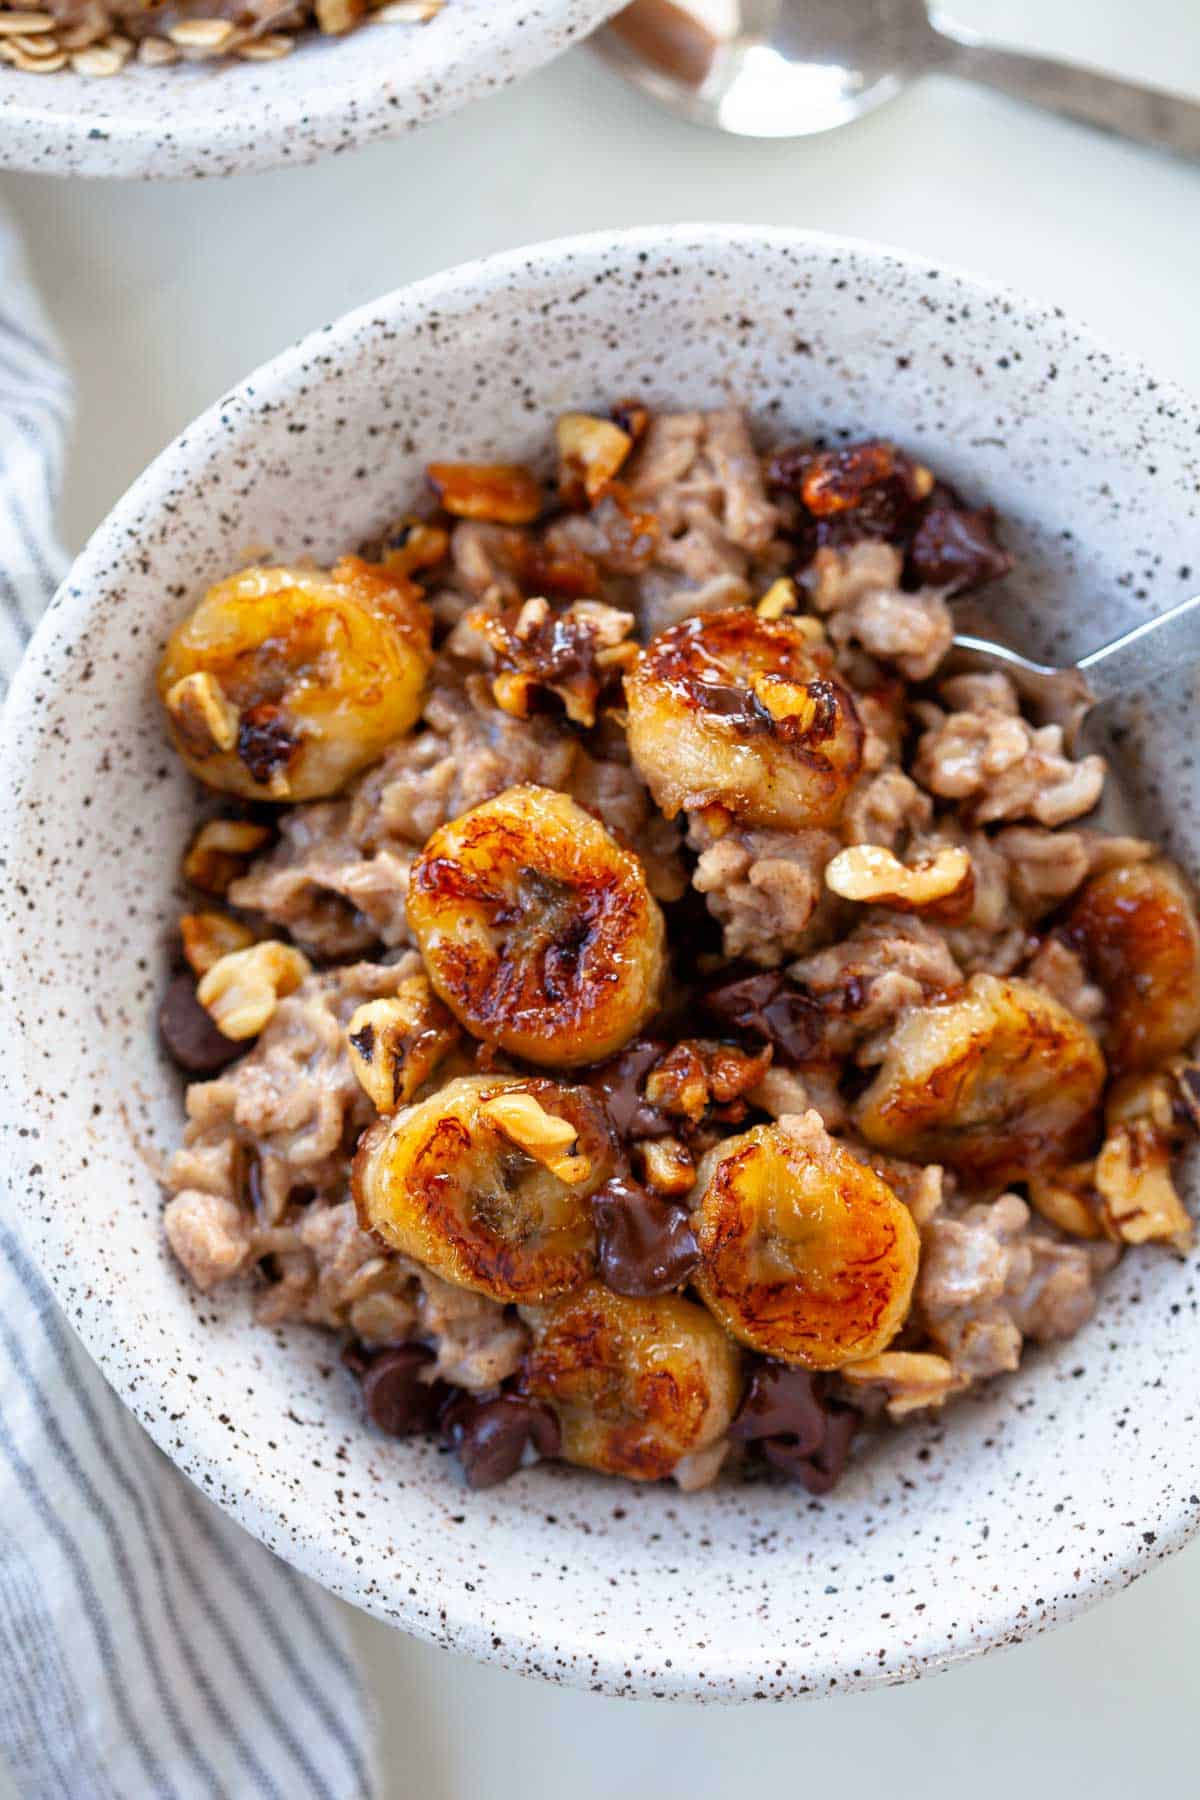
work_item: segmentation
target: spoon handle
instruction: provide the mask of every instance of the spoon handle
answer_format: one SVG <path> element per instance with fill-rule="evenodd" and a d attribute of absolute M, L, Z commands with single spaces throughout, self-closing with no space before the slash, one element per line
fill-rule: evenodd
<path fill-rule="evenodd" d="M 1200 104 L 1169 92 L 1123 80 L 1068 63 L 993 46 L 947 18 L 939 9 L 931 9 L 931 24 L 951 49 L 945 69 L 1091 126 L 1192 159 L 1200 159 Z"/>
<path fill-rule="evenodd" d="M 1096 702 L 1139 688 L 1161 675 L 1200 664 L 1200 595 L 1196 595 L 1138 626 L 1081 659 L 1075 667 L 1084 675 Z"/>

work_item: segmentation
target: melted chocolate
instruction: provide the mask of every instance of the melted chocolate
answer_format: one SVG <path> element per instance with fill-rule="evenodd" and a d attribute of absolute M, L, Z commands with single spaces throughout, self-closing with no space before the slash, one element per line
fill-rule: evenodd
<path fill-rule="evenodd" d="M 600 1279 L 614 1292 L 633 1297 L 651 1297 L 671 1292 L 685 1285 L 700 1261 L 698 1246 L 689 1223 L 687 1210 L 649 1192 L 624 1174 L 611 1178 L 591 1199 L 597 1230 Z"/>
<path fill-rule="evenodd" d="M 546 1404 L 512 1393 L 505 1393 L 487 1400 L 461 1394 L 442 1413 L 441 1425 L 443 1441 L 455 1448 L 468 1486 L 474 1489 L 489 1488 L 507 1479 L 521 1467 L 531 1451 L 544 1458 L 555 1458 L 561 1450 L 561 1433 L 555 1415 Z"/>
<path fill-rule="evenodd" d="M 765 1359 L 757 1364 L 741 1407 L 729 1431 L 732 1439 L 753 1444 L 770 1465 L 800 1483 L 813 1495 L 828 1493 L 843 1471 L 860 1418 L 856 1410 L 827 1397 L 827 1377 Z"/>
<path fill-rule="evenodd" d="M 713 988 L 702 997 L 705 1008 L 728 1026 L 758 1036 L 774 1046 L 784 1057 L 796 1063 L 812 1059 L 819 1049 L 824 1031 L 825 1011 L 815 999 L 778 972 L 765 972 Z"/>
<path fill-rule="evenodd" d="M 247 1043 L 230 1039 L 221 1033 L 197 998 L 195 980 L 186 970 L 172 978 L 161 1002 L 158 1021 L 162 1042 L 174 1061 L 190 1075 L 207 1076 L 217 1073 L 250 1048 Z"/>

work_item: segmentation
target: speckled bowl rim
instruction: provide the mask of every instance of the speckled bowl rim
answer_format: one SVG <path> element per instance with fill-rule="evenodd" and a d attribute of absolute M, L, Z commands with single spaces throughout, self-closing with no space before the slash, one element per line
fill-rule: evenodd
<path fill-rule="evenodd" d="M 387 328 L 398 336 L 425 311 L 452 312 L 456 302 L 476 304 L 572 259 L 632 262 L 641 254 L 719 252 L 726 241 L 863 259 L 906 278 L 935 273 L 967 298 L 998 305 L 1029 330 L 1064 326 L 1063 312 L 947 264 L 869 241 L 781 227 L 727 224 L 687 224 L 589 233 L 520 248 L 457 266 L 356 309 L 274 357 L 202 415 L 158 456 L 93 534 L 34 637 L 10 693 L 0 754 L 0 867 L 20 815 L 10 803 L 15 768 L 11 719 L 36 708 L 42 654 L 73 635 L 88 615 L 91 577 L 129 554 L 135 522 L 153 511 L 242 399 L 256 407 L 288 393 L 315 364 L 328 367 L 341 335 Z M 761 1699 L 761 1663 L 722 1664 L 719 1643 L 698 1652 L 683 1642 L 674 1647 L 669 1681 L 630 1668 L 630 1651 L 589 1633 L 585 1615 L 570 1640 L 559 1625 L 552 1643 L 539 1629 L 535 1606 L 506 1615 L 504 1642 L 496 1638 L 486 1604 L 456 1586 L 438 1593 L 444 1622 L 435 1630 L 408 1596 L 372 1591 L 372 1579 L 329 1541 L 281 1539 L 277 1520 L 252 1486 L 233 1493 L 224 1477 L 231 1456 L 228 1435 L 216 1415 L 189 1409 L 183 1423 L 168 1423 L 164 1407 L 146 1429 L 168 1456 L 187 1454 L 191 1477 L 247 1529 L 304 1573 L 387 1622 L 490 1662 L 602 1693 L 703 1702 Z M 1175 1514 L 1157 1513 L 1153 1535 L 1132 1519 L 1106 1536 L 1103 1557 L 1093 1545 L 1078 1554 L 1084 1578 L 1041 1611 L 997 1582 L 994 1607 L 948 1630 L 934 1613 L 906 1639 L 904 1666 L 875 1669 L 851 1646 L 832 1649 L 818 1674 L 808 1669 L 803 1686 L 790 1678 L 769 1697 L 801 1697 L 900 1684 L 1025 1640 L 1077 1617 L 1183 1547 L 1200 1527 L 1200 1502 L 1183 1481 Z M 94 1292 L 80 1308 L 77 1289 L 68 1320 L 119 1396 L 137 1413 L 133 1389 L 145 1389 L 145 1375 L 109 1365 L 115 1326 L 104 1296 Z M 1088 358 L 1152 389 L 1162 406 L 1178 409 L 1200 437 L 1200 406 L 1182 390 L 1148 372 L 1142 363 L 1082 329 L 1073 334 Z M 0 1117 L 11 1134 L 23 1115 L 19 1060 L 11 1047 L 14 1008 L 10 983 L 0 983 Z M 33 1254 L 64 1300 L 56 1270 L 42 1257 L 35 1220 L 10 1185 L 10 1203 Z"/>
<path fill-rule="evenodd" d="M 216 103 L 208 115 L 170 109 L 171 83 L 182 71 L 132 68 L 112 79 L 90 80 L 66 72 L 40 77 L 0 67 L 0 169 L 59 175 L 159 180 L 223 177 L 281 166 L 298 166 L 404 133 L 523 78 L 595 29 L 621 5 L 623 0 L 505 0 L 493 29 L 470 32 L 466 52 L 447 55 L 440 67 L 421 66 L 415 77 L 402 37 L 407 30 L 451 33 L 453 13 L 426 26 L 365 28 L 342 39 L 303 36 L 291 56 L 276 63 L 205 65 L 181 73 L 183 81 L 211 83 Z M 394 38 L 374 59 L 353 49 L 363 38 L 391 32 Z M 84 80 L 86 100 L 98 106 L 75 107 Z M 299 80 L 311 64 L 311 81 Z"/>

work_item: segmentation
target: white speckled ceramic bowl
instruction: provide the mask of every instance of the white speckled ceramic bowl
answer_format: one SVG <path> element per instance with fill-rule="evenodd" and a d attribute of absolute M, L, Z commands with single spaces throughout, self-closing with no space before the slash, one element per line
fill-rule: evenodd
<path fill-rule="evenodd" d="M 224 176 L 281 165 L 297 165 L 407 132 L 527 74 L 588 33 L 618 8 L 621 0 L 449 0 L 441 13 L 425 25 L 366 25 L 339 39 L 306 32 L 291 55 L 270 64 L 228 61 L 155 69 L 132 65 L 113 78 L 89 78 L 64 70 L 52 75 L 32 75 L 0 64 L 0 167 L 61 175 L 166 178 Z"/>
<path fill-rule="evenodd" d="M 13 1206 L 70 1319 L 118 1392 L 188 1476 L 283 1556 L 355 1603 L 433 1641 L 542 1676 L 621 1694 L 707 1699 L 795 1696 L 906 1679 L 1066 1619 L 1182 1544 L 1198 1516 L 1194 1270 L 1157 1253 L 1129 1256 L 1085 1333 L 945 1416 L 886 1437 L 824 1502 L 793 1488 L 726 1483 L 699 1495 L 619 1484 L 553 1464 L 472 1495 L 434 1447 L 371 1434 L 327 1337 L 254 1327 L 244 1291 L 200 1297 L 164 1252 L 155 1165 L 181 1126 L 180 1083 L 158 1054 L 152 1022 L 179 900 L 174 872 L 194 814 L 191 789 L 164 743 L 151 677 L 169 626 L 250 542 L 323 558 L 366 537 L 419 492 L 426 457 L 535 453 L 556 411 L 638 392 L 655 405 L 747 403 L 765 433 L 894 434 L 964 488 L 999 505 L 1023 568 L 993 598 L 1040 652 L 1062 656 L 1182 597 L 1197 553 L 1200 411 L 1063 320 L 958 275 L 876 248 L 757 228 L 690 227 L 583 238 L 473 264 L 377 302 L 285 353 L 207 413 L 150 468 L 92 540 L 37 635 L 10 703 L 0 783 L 5 874 L 1 1051 Z M 1168 688 L 1124 720 L 1123 756 L 1155 828 L 1194 871 L 1200 858 L 1200 797 L 1191 696 Z"/>

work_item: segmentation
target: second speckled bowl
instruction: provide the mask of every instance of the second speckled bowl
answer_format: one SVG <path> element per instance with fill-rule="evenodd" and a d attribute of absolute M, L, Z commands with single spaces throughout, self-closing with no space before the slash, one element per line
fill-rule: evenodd
<path fill-rule="evenodd" d="M 99 79 L 64 70 L 40 76 L 0 64 L 0 168 L 73 176 L 114 176 L 156 179 L 227 176 L 275 166 L 294 166 L 403 134 L 530 73 L 594 29 L 616 10 L 621 0 L 450 0 L 428 24 L 365 24 L 341 38 L 304 31 L 289 57 L 265 63 L 231 59 L 157 69 L 131 63 L 114 76 Z"/>
<path fill-rule="evenodd" d="M 165 747 L 151 676 L 170 625 L 252 542 L 323 558 L 366 537 L 417 495 L 428 456 L 532 455 L 557 411 L 639 391 L 652 405 L 746 403 L 768 432 L 895 435 L 968 492 L 998 505 L 1022 569 L 1003 589 L 1007 623 L 1047 656 L 1067 655 L 1182 597 L 1197 550 L 1200 412 L 1063 321 L 960 276 L 880 249 L 750 227 L 607 233 L 473 264 L 381 300 L 282 355 L 202 418 L 157 461 L 93 538 L 38 634 L 11 700 L 0 780 L 5 922 L 0 1047 L 13 1204 L 67 1314 L 119 1393 L 186 1474 L 282 1555 L 353 1602 L 431 1640 L 552 1679 L 635 1695 L 727 1700 L 807 1694 L 905 1679 L 1065 1619 L 1182 1544 L 1198 1517 L 1193 1278 L 1188 1265 L 1151 1253 L 1126 1260 L 1085 1333 L 955 1411 L 887 1437 L 824 1502 L 787 1487 L 725 1483 L 699 1495 L 623 1485 L 550 1464 L 473 1495 L 430 1443 L 388 1441 L 366 1430 L 328 1338 L 254 1327 L 245 1293 L 198 1295 L 164 1251 L 155 1157 L 179 1132 L 181 1088 L 157 1051 L 152 1021 L 179 902 L 174 876 L 194 804 L 186 778 Z M 1123 757 L 1154 829 L 1195 873 L 1200 856 L 1200 793 L 1190 695 L 1168 689 L 1124 719 Z"/>

